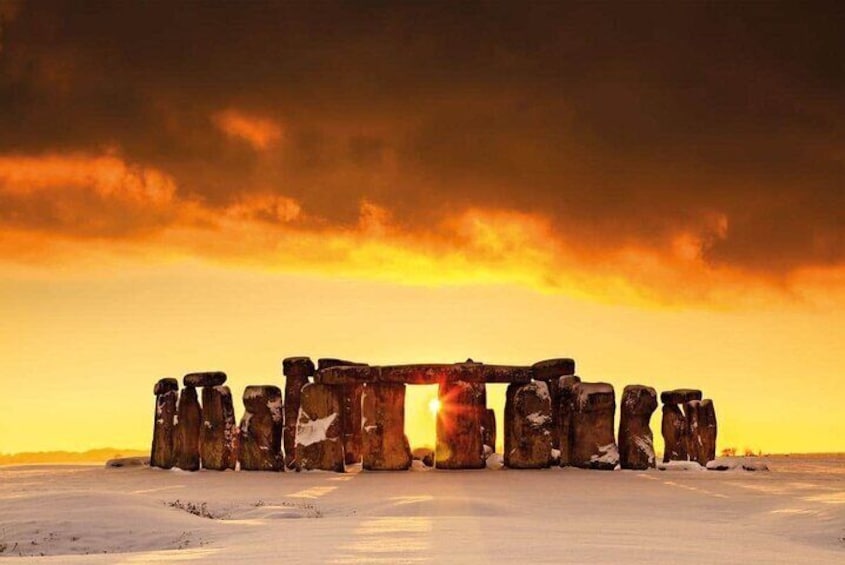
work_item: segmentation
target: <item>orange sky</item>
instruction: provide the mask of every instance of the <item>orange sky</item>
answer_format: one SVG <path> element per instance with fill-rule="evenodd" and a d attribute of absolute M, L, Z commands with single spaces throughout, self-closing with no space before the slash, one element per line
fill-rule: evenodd
<path fill-rule="evenodd" d="M 845 359 L 844 88 L 838 66 L 845 57 L 837 16 L 758 6 L 619 7 L 486 4 L 464 11 L 422 6 L 359 8 L 331 4 L 221 7 L 93 4 L 84 12 L 66 3 L 0 1 L 0 386 L 0 452 L 145 446 L 149 442 L 153 381 L 195 370 L 224 369 L 236 394 L 247 384 L 280 383 L 280 359 L 288 355 L 333 356 L 375 363 L 478 361 L 527 365 L 547 357 L 574 356 L 581 378 L 658 387 L 700 386 L 717 406 L 721 445 L 776 451 L 845 451 L 842 366 Z M 411 442 L 425 442 L 434 428 L 426 407 L 431 390 L 416 389 L 408 398 Z"/>

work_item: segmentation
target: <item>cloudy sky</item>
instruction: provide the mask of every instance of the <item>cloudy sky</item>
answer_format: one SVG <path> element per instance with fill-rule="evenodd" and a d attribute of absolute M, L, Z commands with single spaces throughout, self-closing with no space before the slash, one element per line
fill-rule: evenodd
<path fill-rule="evenodd" d="M 247 384 L 280 381 L 279 360 L 285 355 L 346 356 L 373 362 L 477 360 L 529 364 L 543 357 L 574 356 L 585 380 L 702 387 L 719 410 L 723 445 L 770 450 L 845 450 L 845 425 L 839 415 L 845 354 L 845 11 L 834 3 L 725 5 L 697 3 L 602 4 L 442 3 L 88 3 L 0 0 L 0 381 L 0 451 L 145 445 L 156 378 L 204 368 L 226 369 L 236 392 Z M 59 410 L 67 420 L 66 432 L 50 435 L 44 421 Z M 96 410 L 107 420 L 96 425 L 76 412 Z"/>

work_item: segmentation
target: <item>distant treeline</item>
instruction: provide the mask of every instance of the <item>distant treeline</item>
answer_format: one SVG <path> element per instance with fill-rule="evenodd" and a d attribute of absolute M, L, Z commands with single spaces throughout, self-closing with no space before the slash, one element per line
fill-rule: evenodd
<path fill-rule="evenodd" d="M 110 459 L 121 457 L 149 456 L 149 450 L 102 448 L 82 452 L 62 451 L 27 452 L 9 454 L 0 453 L 0 465 L 54 463 L 104 463 Z"/>

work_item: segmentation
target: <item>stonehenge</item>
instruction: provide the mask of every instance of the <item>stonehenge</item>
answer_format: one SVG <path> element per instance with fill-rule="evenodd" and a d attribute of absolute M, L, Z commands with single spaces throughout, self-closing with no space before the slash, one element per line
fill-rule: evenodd
<path fill-rule="evenodd" d="M 376 471 L 405 470 L 411 466 L 412 458 L 410 447 L 404 432 L 405 406 L 405 393 L 406 385 L 399 383 L 383 383 L 379 384 L 368 384 L 364 389 L 362 395 L 362 443 L 363 469 Z"/>
<path fill-rule="evenodd" d="M 278 386 L 267 385 L 262 386 L 247 386 L 243 394 L 244 414 L 239 427 L 240 438 L 238 454 L 238 459 L 241 470 L 256 470 L 279 471 L 283 464 L 283 456 L 281 447 L 283 426 L 282 401 L 282 393 Z"/>
<path fill-rule="evenodd" d="M 309 383 L 302 386 L 298 418 L 296 425 L 295 448 L 297 469 L 344 472 L 344 455 L 340 416 L 341 408 L 338 390 L 333 386 L 317 383 Z"/>
<path fill-rule="evenodd" d="M 285 377 L 284 399 L 284 424 L 283 437 L 285 466 L 292 469 L 295 464 L 296 431 L 300 407 L 300 396 L 302 388 L 309 383 L 309 378 L 314 374 L 315 366 L 309 357 L 290 357 L 283 360 L 283 373 Z"/>
<path fill-rule="evenodd" d="M 685 403 L 684 408 L 687 419 L 687 429 L 688 433 L 687 452 L 690 460 L 705 466 L 708 461 L 715 459 L 717 425 L 712 400 L 706 399 L 704 400 L 692 400 Z"/>
<path fill-rule="evenodd" d="M 572 447 L 574 442 L 572 422 L 572 417 L 575 407 L 575 385 L 581 382 L 579 376 L 571 375 L 558 378 L 558 424 L 556 436 L 558 437 L 559 465 L 562 467 L 570 466 L 572 459 Z"/>
<path fill-rule="evenodd" d="M 232 397 L 229 387 L 224 385 L 203 387 L 202 394 L 202 415 L 203 419 L 200 438 L 200 453 L 202 468 L 207 469 L 218 470 L 235 469 L 236 461 L 236 446 L 237 434 Z"/>
<path fill-rule="evenodd" d="M 620 404 L 621 413 L 618 438 L 618 443 L 620 458 L 620 465 L 622 469 L 644 470 L 655 467 L 656 463 L 652 432 L 650 426 L 650 419 L 657 406 L 657 398 L 656 391 L 650 387 L 639 385 L 629 385 L 624 388 Z"/>
<path fill-rule="evenodd" d="M 362 382 L 351 382 L 342 385 L 341 398 L 341 424 L 346 464 L 355 464 L 362 460 L 362 430 L 361 426 L 362 416 L 362 398 L 364 386 Z M 366 364 L 330 358 L 318 359 L 317 372 L 330 367 L 345 366 L 367 366 Z"/>
<path fill-rule="evenodd" d="M 712 400 L 703 398 L 702 391 L 694 389 L 677 389 L 662 392 L 660 396 L 663 407 L 663 415 L 661 428 L 665 446 L 663 462 L 676 461 L 694 461 L 704 465 L 715 458 L 716 448 L 717 424 L 714 406 Z"/>
<path fill-rule="evenodd" d="M 449 364 L 374 365 L 333 358 L 319 358 L 316 366 L 309 357 L 288 357 L 282 361 L 283 384 L 249 385 L 243 390 L 241 423 L 236 424 L 235 409 L 224 371 L 193 372 L 183 376 L 181 392 L 176 378 L 162 378 L 154 384 L 155 408 L 150 466 L 165 468 L 283 472 L 319 470 L 344 473 L 349 465 L 368 471 L 403 471 L 411 468 L 414 457 L 440 470 L 482 469 L 496 448 L 497 424 L 495 411 L 487 405 L 488 384 L 507 384 L 503 419 L 500 423 L 504 440 L 503 465 L 511 469 L 542 469 L 554 465 L 604 470 L 625 469 L 642 471 L 655 467 L 654 438 L 650 422 L 657 405 L 657 391 L 644 385 L 627 385 L 621 394 L 618 436 L 615 432 L 616 394 L 611 384 L 583 382 L 575 373 L 575 361 L 568 358 L 549 359 L 526 366 L 484 364 L 471 361 Z M 664 460 L 694 461 L 704 465 L 715 458 L 718 429 L 713 401 L 704 399 L 700 390 L 680 388 L 661 392 L 662 413 L 661 430 L 665 445 Z M 404 430 L 407 385 L 437 385 L 440 404 L 435 420 L 436 441 L 433 450 L 420 447 L 412 451 Z"/>
<path fill-rule="evenodd" d="M 510 384 L 506 394 L 504 437 L 504 464 L 512 468 L 546 468 L 550 464 L 552 444 L 552 420 L 551 399 L 547 382 L 535 381 L 527 384 Z"/>
<path fill-rule="evenodd" d="M 482 423 L 480 415 L 485 406 L 482 401 L 483 391 L 483 384 L 460 381 L 441 381 L 438 390 L 438 398 L 441 404 L 436 421 L 435 467 L 443 469 L 473 469 L 485 467 L 482 437 Z"/>
<path fill-rule="evenodd" d="M 171 378 L 162 378 L 154 385 L 154 393 L 156 401 L 153 436 L 150 461 L 152 466 L 168 469 L 173 467 L 175 461 L 173 434 L 174 421 L 176 414 L 178 384 L 176 380 Z"/>
<path fill-rule="evenodd" d="M 613 470 L 619 462 L 619 455 L 614 433 L 615 393 L 612 385 L 605 383 L 589 383 L 581 382 L 574 385 L 575 400 L 571 423 L 573 438 L 571 454 L 571 465 L 578 467 L 603 470 Z"/>
<path fill-rule="evenodd" d="M 202 413 L 195 386 L 185 386 L 179 396 L 177 412 L 177 420 L 174 427 L 174 448 L 176 452 L 176 466 L 182 470 L 193 471 L 200 469 L 200 437 L 202 422 Z"/>

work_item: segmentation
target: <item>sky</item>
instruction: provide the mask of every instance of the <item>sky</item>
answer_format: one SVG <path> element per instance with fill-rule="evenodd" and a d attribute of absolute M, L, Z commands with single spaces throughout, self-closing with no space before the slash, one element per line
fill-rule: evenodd
<path fill-rule="evenodd" d="M 339 357 L 376 364 L 463 361 L 527 365 L 550 357 L 574 357 L 583 380 L 650 385 L 659 390 L 696 386 L 715 402 L 720 446 L 779 452 L 845 451 L 845 380 L 845 10 L 835 3 L 459 3 L 312 2 L 308 3 L 0 2 L 0 448 L 0 452 L 147 446 L 151 437 L 154 381 L 198 370 L 224 370 L 237 397 L 248 384 L 282 384 L 281 359 L 286 356 Z M 431 443 L 430 389 L 412 388 L 408 395 L 408 431 L 412 444 Z M 501 412 L 505 394 L 497 388 L 489 400 Z"/>

